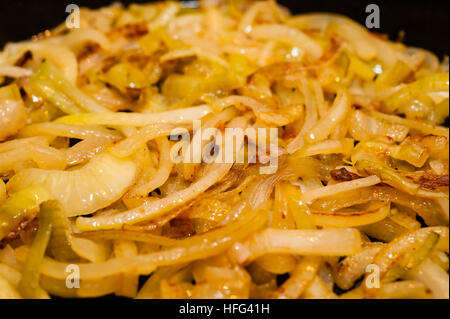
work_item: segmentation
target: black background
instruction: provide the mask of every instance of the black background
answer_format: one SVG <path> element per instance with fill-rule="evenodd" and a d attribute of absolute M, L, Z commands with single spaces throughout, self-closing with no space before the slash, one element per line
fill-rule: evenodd
<path fill-rule="evenodd" d="M 389 34 L 390 38 L 396 40 L 401 29 L 406 32 L 405 43 L 409 45 L 421 47 L 431 50 L 441 57 L 449 53 L 449 5 L 447 0 L 424 0 L 420 1 L 392 0 L 370 0 L 366 1 L 346 0 L 279 0 L 280 3 L 290 8 L 293 13 L 325 11 L 338 13 L 346 15 L 361 23 L 365 21 L 367 14 L 364 10 L 369 3 L 379 4 L 381 16 L 381 27 L 378 32 Z M 74 3 L 80 6 L 95 8 L 114 2 L 114 0 L 25 0 L 0 0 L 0 48 L 8 41 L 17 41 L 25 39 L 46 29 L 51 28 L 64 21 L 67 15 L 65 9 L 68 4 Z M 150 2 L 147 0 L 136 0 L 132 1 L 124 0 L 121 3 L 128 4 L 134 2 Z"/>
<path fill-rule="evenodd" d="M 145 318 L 190 319 L 224 318 L 228 319 L 239 318 L 257 319 L 302 318 L 322 318 L 326 316 L 333 318 L 382 318 L 393 317 L 398 314 L 397 318 L 416 318 L 420 312 L 428 315 L 445 314 L 448 310 L 449 300 L 335 300 L 258 300 L 254 301 L 244 300 L 142 300 L 118 299 L 60 299 L 58 300 L 0 300 L 2 314 L 8 311 L 8 305 L 16 313 L 22 314 L 26 308 L 35 314 L 45 314 L 45 318 L 66 318 L 69 313 L 82 318 L 122 318 L 141 317 Z M 179 314 L 179 306 L 186 305 L 186 301 L 191 305 L 205 305 L 220 308 L 225 304 L 234 303 L 250 305 L 270 303 L 270 314 L 245 313 L 225 314 L 221 312 L 216 312 L 209 317 L 205 315 Z"/>

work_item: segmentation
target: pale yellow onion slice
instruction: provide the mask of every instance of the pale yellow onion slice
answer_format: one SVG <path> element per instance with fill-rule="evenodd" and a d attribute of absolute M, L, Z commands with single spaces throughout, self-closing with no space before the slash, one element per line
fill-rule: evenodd
<path fill-rule="evenodd" d="M 7 198 L 6 189 L 6 187 L 4 182 L 1 178 L 0 181 L 0 204 Z"/>
<path fill-rule="evenodd" d="M 407 274 L 407 278 L 413 279 L 423 283 L 432 290 L 434 298 L 439 299 L 449 299 L 449 275 L 441 268 L 433 262 L 428 258 L 420 265 L 411 271 Z"/>
<path fill-rule="evenodd" d="M 337 93 L 337 96 L 332 106 L 326 115 L 318 121 L 314 127 L 308 132 L 305 138 L 307 142 L 313 144 L 323 140 L 331 133 L 338 123 L 342 121 L 345 117 L 350 109 L 351 102 L 349 93 L 346 89 L 340 88 Z"/>
<path fill-rule="evenodd" d="M 43 135 L 53 137 L 57 136 L 81 139 L 85 139 L 91 137 L 101 137 L 108 138 L 116 140 L 122 138 L 121 134 L 111 129 L 108 129 L 101 126 L 91 125 L 73 125 L 55 122 L 43 122 L 29 125 L 19 131 L 19 137 L 29 137 L 38 138 L 34 136 Z"/>
<path fill-rule="evenodd" d="M 302 127 L 298 133 L 293 140 L 291 140 L 287 146 L 287 150 L 290 155 L 303 147 L 305 143 L 305 134 L 308 132 L 316 125 L 318 118 L 317 109 L 321 110 L 321 117 L 325 117 L 325 116 L 328 111 L 328 107 L 324 107 L 318 108 L 319 105 L 324 104 L 323 96 L 323 92 L 319 93 L 319 95 L 317 99 L 314 98 L 307 81 L 303 77 L 300 79 L 302 86 L 302 91 L 305 96 L 305 116 Z"/>
<path fill-rule="evenodd" d="M 362 58 L 366 60 L 373 59 L 376 55 L 376 48 L 370 40 L 372 38 L 368 32 L 357 23 L 347 17 L 335 14 L 323 13 L 308 13 L 290 18 L 287 23 L 301 29 L 318 29 L 324 31 L 331 23 L 333 31 L 346 40 L 347 40 L 352 49 Z"/>
<path fill-rule="evenodd" d="M 98 279 L 124 272 L 133 270 L 133 268 L 139 266 L 141 260 L 137 258 L 130 259 L 122 258 L 112 258 L 104 262 L 84 263 L 79 263 L 80 271 L 80 277 L 84 280 Z M 41 270 L 41 275 L 57 279 L 66 279 L 68 274 L 66 271 L 68 263 L 60 262 L 48 257 L 44 257 Z M 21 246 L 14 251 L 18 259 L 21 263 L 25 260 L 29 252 L 29 246 Z M 154 269 L 154 265 L 146 265 L 146 267 L 141 273 L 151 273 Z"/>
<path fill-rule="evenodd" d="M 290 278 L 279 287 L 278 288 L 273 295 L 273 299 L 294 299 L 299 297 L 308 286 L 314 279 L 316 275 L 320 265 L 320 257 L 314 256 L 305 256 L 298 264 L 296 268 L 290 273 Z"/>
<path fill-rule="evenodd" d="M 300 297 L 304 299 L 337 299 L 338 297 L 324 280 L 319 276 L 315 276 L 314 280 L 311 283 Z"/>
<path fill-rule="evenodd" d="M 135 152 L 149 141 L 159 137 L 164 137 L 172 134 L 175 135 L 176 130 L 176 126 L 168 124 L 151 124 L 144 127 L 135 133 L 122 140 L 111 148 L 111 153 L 118 157 L 125 157 L 129 156 Z M 186 131 L 184 130 L 180 130 L 180 134 Z"/>
<path fill-rule="evenodd" d="M 394 115 L 387 114 L 374 111 L 370 111 L 369 115 L 377 119 L 378 120 L 382 120 L 394 124 L 402 125 L 409 128 L 420 132 L 424 134 L 430 135 L 443 136 L 449 139 L 449 128 L 441 126 L 433 125 L 423 122 L 416 121 L 407 119 Z"/>
<path fill-rule="evenodd" d="M 0 143 L 0 153 L 22 148 L 27 148 L 31 145 L 38 145 L 47 146 L 48 142 L 46 138 L 42 136 L 37 136 L 33 137 L 25 138 L 11 140 L 4 142 Z"/>
<path fill-rule="evenodd" d="M 76 254 L 83 258 L 92 262 L 102 262 L 107 260 L 110 254 L 110 250 L 109 246 L 101 241 L 97 242 L 83 238 L 73 237 L 70 239 L 71 243 L 71 247 Z"/>
<path fill-rule="evenodd" d="M 433 249 L 441 249 L 440 242 L 446 239 L 441 237 L 431 226 L 426 228 L 422 228 L 416 231 L 407 233 L 394 239 L 390 243 L 383 247 L 377 255 L 373 258 L 373 263 L 379 267 L 379 272 L 380 280 L 384 283 L 392 282 L 405 276 L 409 271 L 422 263 L 428 256 Z M 376 293 L 368 287 L 364 286 L 366 293 L 370 295 Z M 366 273 L 365 279 L 370 275 Z"/>
<path fill-rule="evenodd" d="M 252 110 L 255 115 L 256 116 L 263 121 L 268 124 L 272 124 L 276 126 L 282 126 L 291 123 L 300 117 L 303 111 L 303 106 L 298 104 L 294 104 L 281 110 L 271 107 L 256 100 L 247 96 L 231 95 L 213 102 L 213 109 L 217 109 L 222 110 L 230 106 L 235 106 L 240 109 L 240 105 L 247 107 Z"/>
<path fill-rule="evenodd" d="M 380 243 L 364 243 L 362 251 L 358 254 L 351 256 L 346 257 L 335 266 L 333 270 L 333 276 L 337 285 L 342 289 L 347 290 L 351 288 L 354 284 L 356 280 L 365 274 L 367 265 L 371 264 L 374 258 L 380 251 L 383 247 L 384 244 Z"/>
<path fill-rule="evenodd" d="M 252 28 L 254 21 L 259 14 L 269 9 L 269 3 L 267 2 L 255 2 L 250 5 L 250 6 L 244 13 L 241 18 L 238 26 L 238 30 L 242 32 L 248 33 Z"/>
<path fill-rule="evenodd" d="M 52 232 L 47 250 L 49 254 L 58 260 L 63 261 L 72 262 L 78 259 L 78 256 L 93 262 L 101 262 L 106 260 L 110 255 L 111 251 L 109 243 L 105 241 L 93 241 L 88 239 L 75 237 L 73 235 L 71 222 L 70 222 L 69 218 L 63 216 L 63 212 L 60 207 L 60 205 L 54 205 L 52 224 Z"/>
<path fill-rule="evenodd" d="M 372 175 L 367 177 L 350 181 L 340 183 L 332 185 L 328 185 L 324 187 L 317 188 L 307 191 L 303 194 L 303 198 L 306 202 L 313 201 L 319 198 L 325 197 L 337 194 L 347 191 L 367 187 L 372 186 L 377 184 L 381 182 L 381 181 L 376 175 Z"/>
<path fill-rule="evenodd" d="M 138 196 L 144 196 L 148 194 L 165 183 L 170 176 L 173 167 L 173 163 L 170 158 L 170 149 L 171 143 L 164 137 L 156 138 L 156 142 L 158 146 L 160 153 L 159 165 L 158 170 L 152 178 L 146 184 L 140 185 L 136 188 L 136 192 Z"/>
<path fill-rule="evenodd" d="M 359 253 L 362 248 L 362 242 L 360 234 L 358 230 L 351 228 L 344 228 L 334 229 L 332 228 L 320 230 L 286 230 L 269 228 L 254 235 L 243 243 L 236 243 L 232 248 L 230 252 L 230 256 L 239 263 L 247 263 L 265 254 L 276 253 L 319 256 L 317 255 L 336 256 L 353 255 Z"/>
<path fill-rule="evenodd" d="M 374 297 L 376 299 L 433 299 L 434 296 L 430 288 L 418 281 L 410 280 L 405 280 L 403 281 L 399 281 L 387 284 L 381 287 Z M 448 286 L 447 289 L 448 292 Z"/>
<path fill-rule="evenodd" d="M 155 17 L 148 25 L 149 30 L 154 30 L 160 27 L 166 26 L 170 21 L 174 20 L 176 15 L 181 8 L 181 7 L 178 3 L 174 2 L 168 2 L 159 12 L 158 16 Z"/>
<path fill-rule="evenodd" d="M 6 278 L 8 282 L 15 286 L 19 283 L 22 276 L 20 271 L 14 268 L 9 265 L 2 263 L 0 263 L 0 277 Z"/>
<path fill-rule="evenodd" d="M 406 137 L 409 131 L 408 127 L 400 124 L 392 123 L 374 118 L 359 110 L 357 110 L 351 113 L 349 120 L 352 124 L 349 128 L 349 132 L 352 137 L 357 140 L 365 140 L 369 139 L 374 136 L 388 136 L 396 141 L 403 141 Z"/>
<path fill-rule="evenodd" d="M 72 165 L 76 165 L 80 164 L 93 157 L 108 147 L 113 141 L 113 139 L 106 137 L 101 137 L 91 136 L 81 141 L 75 145 L 69 148 L 62 150 L 65 155 L 65 159 L 67 164 Z"/>
<path fill-rule="evenodd" d="M 197 120 L 212 112 L 211 108 L 207 104 L 193 107 L 157 113 L 122 113 L 118 112 L 102 113 L 92 113 L 74 114 L 58 118 L 56 122 L 69 124 L 84 125 L 88 125 L 93 124 L 97 125 L 120 126 L 130 126 L 141 127 L 153 124 L 159 124 L 163 123 L 174 124 L 192 123 L 193 120 Z"/>
<path fill-rule="evenodd" d="M 40 284 L 45 291 L 56 297 L 67 298 L 88 298 L 105 296 L 113 293 L 117 287 L 121 274 L 102 277 L 93 279 L 83 280 L 79 288 L 74 289 L 72 288 L 67 288 L 66 279 L 57 279 L 42 275 L 41 276 Z"/>
<path fill-rule="evenodd" d="M 89 28 L 82 28 L 78 29 L 71 29 L 66 35 L 59 37 L 49 38 L 47 41 L 52 43 L 61 44 L 70 48 L 72 51 L 79 52 L 81 47 L 88 42 L 97 44 L 105 50 L 109 50 L 111 48 L 111 44 L 107 37 L 102 33 L 97 30 Z"/>
<path fill-rule="evenodd" d="M 18 78 L 23 77 L 30 76 L 34 73 L 33 72 L 27 69 L 12 65 L 0 65 L 0 76 L 2 77 L 6 76 L 9 77 Z"/>
<path fill-rule="evenodd" d="M 210 61 L 218 64 L 226 68 L 230 68 L 229 64 L 222 58 L 220 56 L 212 54 L 212 53 L 205 52 L 199 49 L 187 49 L 183 50 L 178 50 L 172 51 L 163 55 L 160 59 L 161 63 L 162 62 L 170 61 L 182 58 L 194 56 L 198 56 L 199 58 L 203 58 Z"/>
<path fill-rule="evenodd" d="M 35 162 L 39 168 L 48 169 L 62 169 L 66 166 L 64 153 L 57 149 L 47 146 L 41 146 L 37 144 L 33 145 L 31 144 L 25 147 L 13 149 L 9 151 L 0 154 L 0 173 L 11 171 L 16 169 L 16 165 L 30 160 Z"/>
<path fill-rule="evenodd" d="M 382 220 L 388 216 L 390 211 L 390 203 L 379 202 L 381 203 L 375 203 L 366 209 L 361 211 L 336 212 L 316 211 L 311 212 L 314 224 L 326 227 L 334 227 L 338 228 L 345 227 L 354 227 L 372 224 Z"/>
<path fill-rule="evenodd" d="M 258 39 L 271 40 L 276 40 L 286 42 L 293 46 L 293 47 L 297 47 L 305 51 L 314 59 L 318 59 L 322 55 L 323 51 L 322 47 L 317 42 L 313 40 L 307 35 L 301 31 L 287 26 L 281 25 L 274 24 L 270 25 L 263 25 L 252 27 L 249 33 L 250 37 Z"/>
<path fill-rule="evenodd" d="M 92 213 L 111 204 L 122 196 L 129 186 L 134 182 L 136 171 L 136 165 L 129 159 L 118 159 L 107 153 L 102 153 L 94 158 L 82 168 L 70 171 L 50 170 L 36 169 L 34 168 L 22 170 L 11 179 L 7 185 L 8 192 L 15 192 L 26 187 L 33 185 L 43 185 L 52 194 L 54 198 L 60 201 L 64 214 L 68 217 Z"/>
<path fill-rule="evenodd" d="M 302 157 L 311 156 L 322 154 L 349 154 L 353 148 L 354 140 L 350 138 L 345 138 L 341 140 L 328 140 L 312 145 L 308 145 L 304 147 L 298 151 L 297 155 Z"/>
<path fill-rule="evenodd" d="M 63 45 L 54 43 L 50 43 L 46 41 L 34 42 L 27 41 L 25 42 L 14 44 L 10 44 L 9 46 L 14 52 L 12 56 L 15 59 L 19 58 L 23 53 L 29 50 L 43 59 L 47 59 L 54 63 L 62 73 L 71 83 L 75 83 L 78 73 L 78 63 L 75 55 L 70 49 Z"/>
<path fill-rule="evenodd" d="M 1 276 L 0 277 L 0 298 L 3 299 L 21 299 L 21 297 L 13 285 Z"/>
<path fill-rule="evenodd" d="M 449 199 L 447 198 L 440 198 L 436 199 L 436 201 L 441 208 L 442 210 L 442 215 L 448 223 L 449 219 Z"/>
<path fill-rule="evenodd" d="M 11 136 L 15 135 L 21 128 L 25 126 L 26 122 L 26 109 L 21 100 L 20 101 L 9 99 L 1 100 L 0 101 L 0 142 L 6 139 Z"/>
<path fill-rule="evenodd" d="M 422 198 L 408 194 L 393 188 L 384 186 L 375 186 L 373 187 L 361 188 L 338 194 L 328 197 L 327 196 L 316 200 L 313 205 L 312 208 L 316 210 L 329 211 L 336 211 L 343 208 L 366 203 L 373 200 L 390 201 L 395 204 L 407 207 L 411 209 L 424 219 L 425 223 L 430 226 L 441 225 L 446 223 L 443 217 L 440 207 L 436 204 L 434 200 Z"/>

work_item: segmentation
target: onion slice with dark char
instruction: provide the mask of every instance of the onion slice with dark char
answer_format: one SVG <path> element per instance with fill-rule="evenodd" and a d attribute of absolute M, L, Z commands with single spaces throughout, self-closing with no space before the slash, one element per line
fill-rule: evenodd
<path fill-rule="evenodd" d="M 316 200 L 312 205 L 312 210 L 331 211 L 335 211 L 343 208 L 366 203 L 373 200 L 388 201 L 402 206 L 409 207 L 421 217 L 422 217 L 427 225 L 432 226 L 446 224 L 444 213 L 439 205 L 430 199 L 417 197 L 387 186 L 372 186 L 372 187 L 357 189 L 349 191 L 330 197 L 324 197 Z"/>

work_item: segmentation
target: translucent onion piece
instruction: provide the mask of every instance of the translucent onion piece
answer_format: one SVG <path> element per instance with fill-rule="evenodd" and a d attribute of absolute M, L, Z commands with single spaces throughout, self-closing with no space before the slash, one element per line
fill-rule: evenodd
<path fill-rule="evenodd" d="M 367 30 L 354 21 L 346 17 L 337 14 L 321 13 L 308 13 L 300 16 L 289 18 L 288 23 L 299 28 L 325 30 L 328 26 L 331 32 L 334 32 L 348 41 L 354 51 L 362 58 L 366 60 L 374 58 L 377 54 L 375 46 L 371 42 L 372 37 Z"/>
<path fill-rule="evenodd" d="M 65 78 L 53 64 L 45 60 L 41 65 L 37 71 L 30 80 L 31 88 L 33 92 L 35 91 L 37 96 L 41 96 L 59 108 L 64 112 L 70 114 L 77 114 L 85 111 L 92 112 L 107 112 L 108 110 L 99 104 L 93 99 L 87 95 L 71 82 Z"/>
<path fill-rule="evenodd" d="M 290 275 L 289 279 L 278 288 L 273 297 L 277 299 L 295 299 L 299 297 L 314 278 L 317 272 L 320 265 L 320 257 L 309 256 L 303 258 L 298 264 L 294 271 Z"/>
<path fill-rule="evenodd" d="M 2 276 L 0 276 L 0 298 L 3 299 L 20 299 L 22 298 L 13 285 Z"/>
<path fill-rule="evenodd" d="M 48 142 L 46 138 L 41 136 L 35 136 L 37 137 L 24 138 L 20 139 L 16 139 L 0 143 L 0 153 L 22 148 L 26 148 L 30 146 L 31 145 L 48 145 Z"/>
<path fill-rule="evenodd" d="M 160 137 L 156 139 L 156 142 L 160 152 L 159 165 L 158 170 L 149 182 L 144 184 L 137 187 L 136 192 L 137 196 L 144 196 L 148 194 L 165 183 L 169 177 L 173 167 L 173 163 L 170 157 L 170 149 L 171 143 L 164 137 Z"/>
<path fill-rule="evenodd" d="M 390 123 L 402 125 L 411 129 L 421 132 L 425 134 L 429 134 L 439 136 L 444 136 L 449 140 L 449 129 L 445 127 L 432 125 L 425 122 L 409 120 L 394 115 L 386 114 L 374 111 L 372 111 L 368 114 L 380 120 L 383 120 Z"/>
<path fill-rule="evenodd" d="M 38 295 L 40 272 L 36 270 L 40 269 L 42 261 L 44 257 L 51 234 L 52 230 L 52 223 L 54 216 L 54 210 L 59 209 L 56 201 L 49 201 L 42 204 L 41 207 L 39 217 L 39 227 L 31 247 L 23 268 L 21 281 L 19 283 L 18 289 L 23 297 L 29 299 L 35 299 Z"/>
<path fill-rule="evenodd" d="M 316 200 L 313 204 L 313 209 L 318 209 L 326 211 L 334 211 L 343 208 L 361 204 L 374 200 L 389 201 L 410 208 L 425 220 L 426 224 L 432 226 L 446 224 L 440 208 L 433 200 L 417 197 L 389 187 L 381 186 L 374 186 L 376 187 L 363 188 L 342 193 L 333 197 L 326 197 Z"/>
<path fill-rule="evenodd" d="M 436 245 L 439 239 L 439 235 L 432 230 L 432 228 L 423 228 L 416 231 L 405 234 L 396 238 L 382 249 L 373 259 L 373 263 L 379 267 L 380 281 L 385 283 L 394 281 L 405 276 L 407 272 L 419 264 L 428 257 L 431 251 Z M 366 288 L 367 294 L 373 294 L 373 292 L 370 288 Z"/>
<path fill-rule="evenodd" d="M 4 182 L 1 178 L 0 180 L 0 204 L 7 198 L 6 187 Z"/>
<path fill-rule="evenodd" d="M 379 163 L 367 160 L 360 160 L 355 163 L 355 168 L 360 172 L 368 174 L 376 174 L 382 182 L 387 184 L 393 187 L 408 193 L 412 195 L 417 195 L 425 197 L 435 198 L 448 197 L 448 195 L 440 192 L 428 191 L 421 189 L 419 185 L 412 182 L 398 174 L 395 170 L 384 165 Z"/>
<path fill-rule="evenodd" d="M 12 194 L 7 200 L 0 204 L 0 239 L 3 239 L 10 231 L 14 231 L 17 226 L 24 220 L 30 220 L 34 218 L 39 211 L 39 205 L 44 202 L 50 199 L 50 195 L 48 191 L 41 186 L 32 186 L 21 190 Z"/>
<path fill-rule="evenodd" d="M 82 163 L 86 160 L 90 159 L 108 147 L 112 142 L 113 144 L 113 139 L 106 137 L 89 137 L 68 149 L 64 149 L 63 151 L 65 155 L 65 160 L 68 165 L 74 165 Z"/>
<path fill-rule="evenodd" d="M 310 299 L 337 299 L 338 297 L 326 284 L 321 278 L 320 276 L 316 276 L 311 283 L 306 289 L 301 298 Z"/>
<path fill-rule="evenodd" d="M 381 180 L 377 176 L 373 175 L 368 177 L 340 183 L 310 190 L 303 194 L 303 199 L 308 202 L 309 201 L 313 201 L 319 198 L 333 195 L 341 193 L 346 191 L 353 190 L 360 188 L 369 187 L 378 184 Z"/>
<path fill-rule="evenodd" d="M 28 50 L 40 57 L 44 59 L 47 59 L 57 66 L 66 79 L 72 83 L 76 82 L 78 71 L 78 65 L 77 60 L 73 52 L 72 52 L 66 47 L 60 44 L 46 42 L 42 41 L 43 42 L 28 42 L 20 47 L 18 56 L 22 55 L 22 54 Z"/>
<path fill-rule="evenodd" d="M 172 51 L 164 55 L 160 58 L 160 61 L 163 62 L 169 61 L 186 57 L 195 56 L 209 60 L 222 66 L 226 68 L 230 68 L 229 64 L 223 59 L 219 56 L 206 52 L 203 52 L 199 50 L 185 49 L 187 50 L 180 50 Z"/>
<path fill-rule="evenodd" d="M 16 170 L 17 165 L 29 161 L 35 162 L 39 168 L 48 169 L 64 169 L 66 166 L 66 161 L 65 154 L 60 150 L 47 146 L 42 146 L 38 144 L 33 145 L 31 144 L 21 148 L 15 148 L 6 152 L 0 153 L 0 173 Z"/>
<path fill-rule="evenodd" d="M 121 134 L 113 130 L 104 128 L 100 126 L 90 125 L 73 125 L 55 122 L 44 122 L 46 123 L 41 123 L 29 125 L 24 128 L 20 131 L 20 136 L 26 137 L 29 136 L 41 135 L 58 136 L 81 139 L 85 139 L 89 137 L 101 137 L 110 138 L 114 140 L 122 138 Z"/>
<path fill-rule="evenodd" d="M 432 291 L 425 285 L 417 281 L 409 280 L 395 282 L 384 285 L 376 294 L 374 298 L 377 299 L 431 299 L 434 297 Z"/>
<path fill-rule="evenodd" d="M 354 227 L 366 225 L 375 223 L 385 218 L 389 215 L 390 211 L 390 205 L 385 203 L 378 204 L 374 203 L 373 205 L 365 210 L 361 211 L 332 212 L 323 212 L 313 211 L 311 212 L 313 221 L 315 225 L 327 227 Z"/>
<path fill-rule="evenodd" d="M 76 51 L 87 42 L 96 43 L 100 45 L 104 50 L 108 50 L 111 48 L 111 44 L 107 37 L 102 33 L 97 30 L 88 28 L 81 28 L 79 29 L 70 29 L 70 32 L 63 36 L 49 39 L 49 41 L 60 43 L 68 46 L 71 50 Z"/>
<path fill-rule="evenodd" d="M 257 39 L 268 39 L 285 41 L 293 47 L 297 47 L 302 49 L 306 51 L 313 59 L 318 59 L 322 54 L 322 50 L 321 46 L 304 33 L 302 31 L 282 25 L 262 25 L 260 26 L 255 26 L 250 28 L 249 35 Z"/>
<path fill-rule="evenodd" d="M 374 258 L 382 248 L 384 244 L 378 243 L 363 243 L 363 250 L 358 254 L 344 258 L 341 262 L 339 262 L 333 270 L 333 276 L 335 280 L 337 285 L 341 288 L 345 290 L 349 289 L 353 286 L 355 281 L 365 274 L 367 265 L 371 264 Z"/>
<path fill-rule="evenodd" d="M 112 147 L 110 151 L 112 154 L 118 157 L 126 157 L 131 155 L 144 145 L 149 141 L 159 137 L 164 137 L 175 133 L 176 131 L 174 125 L 164 124 L 158 125 L 152 124 L 144 127 L 134 134 L 121 141 Z"/>
<path fill-rule="evenodd" d="M 32 71 L 20 67 L 8 65 L 0 65 L 0 77 L 6 76 L 16 78 L 30 76 L 34 73 Z"/>
<path fill-rule="evenodd" d="M 365 140 L 375 136 L 388 136 L 392 138 L 396 141 L 401 141 L 405 139 L 409 131 L 408 127 L 398 124 L 390 123 L 386 121 L 381 121 L 367 115 L 363 111 L 357 110 L 359 111 L 352 112 L 350 120 L 352 124 L 350 127 L 350 135 L 357 140 Z"/>
<path fill-rule="evenodd" d="M 316 255 L 333 256 L 352 255 L 361 251 L 361 240 L 360 233 L 355 229 L 348 228 L 338 229 L 330 229 L 320 230 L 289 230 L 267 229 L 255 235 L 243 244 L 236 244 L 231 251 L 236 261 L 240 263 L 246 263 L 264 254 L 273 253 L 283 253 L 303 255 Z"/>
<path fill-rule="evenodd" d="M 294 156 L 312 156 L 320 154 L 348 154 L 352 151 L 354 142 L 353 139 L 346 138 L 342 140 L 329 140 L 312 145 L 308 145 L 298 151 Z"/>
<path fill-rule="evenodd" d="M 434 298 L 443 299 L 449 299 L 449 277 L 448 273 L 434 263 L 429 259 L 427 259 L 420 265 L 415 269 L 411 271 L 408 275 L 409 278 L 412 278 L 426 285 L 433 293 Z"/>
<path fill-rule="evenodd" d="M 152 124 L 164 123 L 173 124 L 188 124 L 195 120 L 199 119 L 211 112 L 210 106 L 199 106 L 157 113 L 100 113 L 78 114 L 71 115 L 59 118 L 57 122 L 80 125 L 98 125 L 121 126 L 130 126 L 141 127 Z"/>
<path fill-rule="evenodd" d="M 9 192 L 15 192 L 29 186 L 36 185 L 42 185 L 51 193 L 54 198 L 60 201 L 64 213 L 67 217 L 88 214 L 109 205 L 118 199 L 123 195 L 127 188 L 131 186 L 134 181 L 136 172 L 136 165 L 129 159 L 119 159 L 106 153 L 103 153 L 93 158 L 85 167 L 70 171 L 65 171 L 34 169 L 35 168 L 23 170 L 14 176 L 9 182 L 7 186 Z"/>
<path fill-rule="evenodd" d="M 25 126 L 26 122 L 26 110 L 21 100 L 17 101 L 8 99 L 0 99 L 0 141 L 4 140 L 8 137 L 16 134 L 21 128 Z"/>
<path fill-rule="evenodd" d="M 338 123 L 342 121 L 348 112 L 350 108 L 350 97 L 348 92 L 344 89 L 338 91 L 338 94 L 332 106 L 328 112 L 325 117 L 321 118 L 317 124 L 306 134 L 306 140 L 310 143 L 316 143 L 325 139 L 332 131 Z"/>

